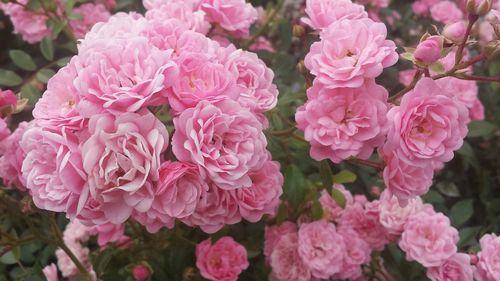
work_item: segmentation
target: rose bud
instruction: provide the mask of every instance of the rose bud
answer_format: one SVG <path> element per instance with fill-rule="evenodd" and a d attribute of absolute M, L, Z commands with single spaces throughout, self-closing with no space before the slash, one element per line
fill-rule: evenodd
<path fill-rule="evenodd" d="M 479 16 L 483 16 L 485 15 L 491 10 L 492 6 L 492 0 L 467 0 L 466 5 L 467 10 L 470 14 Z"/>
<path fill-rule="evenodd" d="M 437 61 L 441 57 L 441 53 L 443 46 L 443 38 L 439 36 L 430 36 L 418 44 L 415 51 L 414 56 L 417 61 L 426 64 L 430 64 Z"/>
<path fill-rule="evenodd" d="M 459 21 L 454 23 L 446 25 L 443 30 L 442 35 L 447 39 L 453 42 L 458 43 L 462 42 L 466 32 L 467 27 L 467 23 L 464 21 Z"/>

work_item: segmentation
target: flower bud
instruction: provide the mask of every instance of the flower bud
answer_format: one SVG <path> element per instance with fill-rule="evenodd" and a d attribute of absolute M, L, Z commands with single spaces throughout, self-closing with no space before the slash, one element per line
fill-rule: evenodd
<path fill-rule="evenodd" d="M 303 26 L 299 25 L 294 25 L 293 28 L 293 36 L 297 38 L 302 38 L 300 37 L 304 36 L 305 32 L 305 28 Z"/>
<path fill-rule="evenodd" d="M 150 274 L 150 268 L 143 264 L 137 264 L 133 269 L 133 275 L 136 281 L 144 281 L 148 279 Z"/>
<path fill-rule="evenodd" d="M 443 38 L 439 36 L 430 36 L 423 41 L 418 44 L 415 51 L 414 56 L 417 61 L 418 62 L 426 64 L 430 64 L 437 61 L 441 57 L 441 53 L 443 46 Z"/>
<path fill-rule="evenodd" d="M 442 35 L 447 39 L 453 42 L 458 43 L 462 42 L 466 33 L 467 27 L 467 22 L 463 21 L 459 21 L 454 23 L 446 25 L 443 30 Z"/>
<path fill-rule="evenodd" d="M 3 112 L 6 115 L 13 111 L 16 107 L 17 103 L 17 99 L 16 96 L 13 91 L 9 90 L 5 90 L 5 91 L 0 90 L 0 116 L 1 116 Z"/>
<path fill-rule="evenodd" d="M 483 16 L 485 15 L 491 10 L 492 6 L 492 0 L 467 0 L 466 5 L 467 10 L 470 14 L 479 16 Z"/>

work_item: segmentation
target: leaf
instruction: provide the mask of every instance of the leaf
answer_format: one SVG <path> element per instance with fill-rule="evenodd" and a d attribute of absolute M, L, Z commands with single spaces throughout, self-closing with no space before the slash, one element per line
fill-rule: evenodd
<path fill-rule="evenodd" d="M 329 189 L 332 187 L 333 183 L 333 174 L 329 165 L 328 160 L 324 160 L 320 162 L 320 174 L 323 185 L 325 188 Z"/>
<path fill-rule="evenodd" d="M 460 196 L 460 192 L 455 184 L 451 182 L 438 182 L 436 185 L 437 189 L 443 194 L 449 197 L 458 197 Z"/>
<path fill-rule="evenodd" d="M 353 172 L 347 170 L 343 170 L 338 173 L 332 176 L 332 179 L 334 183 L 342 184 L 347 183 L 352 183 L 356 181 L 357 177 Z"/>
<path fill-rule="evenodd" d="M 319 198 L 315 198 L 312 203 L 312 210 L 311 208 L 313 219 L 318 220 L 322 218 L 323 216 L 323 209 L 318 199 Z"/>
<path fill-rule="evenodd" d="M 469 123 L 469 130 L 468 137 L 487 137 L 492 136 L 496 129 L 496 125 L 487 121 L 474 121 Z"/>
<path fill-rule="evenodd" d="M 256 250 L 247 250 L 247 255 L 248 259 L 251 259 L 256 257 L 260 255 L 260 251 Z"/>
<path fill-rule="evenodd" d="M 423 196 L 424 201 L 428 203 L 435 204 L 442 204 L 446 201 L 445 200 L 442 195 L 438 192 L 433 190 L 430 190 L 428 193 Z"/>
<path fill-rule="evenodd" d="M 66 22 L 52 18 L 49 18 L 49 20 L 47 22 L 48 27 L 52 30 L 52 34 L 53 38 L 57 38 L 60 32 L 65 28 L 66 24 Z"/>
<path fill-rule="evenodd" d="M 295 209 L 299 206 L 303 199 L 305 194 L 306 181 L 302 172 L 297 166 L 292 164 L 286 168 L 284 175 L 285 180 L 284 185 L 284 193 L 286 197 L 291 205 L 291 208 Z"/>
<path fill-rule="evenodd" d="M 401 58 L 406 60 L 411 61 L 413 62 L 415 59 L 413 54 L 408 52 L 407 52 L 400 54 L 400 56 Z"/>
<path fill-rule="evenodd" d="M 9 56 L 14 63 L 20 68 L 27 71 L 34 71 L 37 67 L 30 55 L 23 51 L 19 50 L 12 50 L 10 51 L 9 52 Z"/>
<path fill-rule="evenodd" d="M 469 245 L 474 243 L 475 241 L 476 243 L 475 238 L 479 233 L 482 227 L 478 226 L 473 226 L 475 227 L 465 227 L 461 229 L 460 229 L 459 233 L 460 239 L 458 243 L 458 247 L 461 248 Z"/>
<path fill-rule="evenodd" d="M 66 13 L 66 14 L 70 14 L 77 1 L 75 0 L 66 0 L 64 4 L 64 9 Z"/>
<path fill-rule="evenodd" d="M 58 60 L 57 59 L 56 65 L 60 67 L 62 67 L 66 66 L 69 62 L 71 58 L 69 57 L 65 57 L 63 58 L 62 58 Z"/>
<path fill-rule="evenodd" d="M 34 105 L 35 105 L 38 100 L 40 97 L 40 92 L 30 84 L 27 84 L 22 87 L 21 88 L 21 95 L 29 100 L 29 104 Z"/>
<path fill-rule="evenodd" d="M 332 198 L 334 199 L 338 206 L 342 207 L 340 208 L 345 208 L 346 204 L 346 199 L 343 193 L 337 189 L 333 188 L 331 192 Z"/>
<path fill-rule="evenodd" d="M 443 64 L 442 63 L 438 61 L 438 62 L 433 63 L 430 65 L 429 66 L 430 70 L 438 74 L 444 73 L 445 72 L 445 68 Z"/>
<path fill-rule="evenodd" d="M 278 209 L 278 211 L 276 217 L 276 222 L 278 225 L 284 222 L 286 219 L 288 215 L 288 209 L 286 205 L 287 204 L 281 203 Z"/>
<path fill-rule="evenodd" d="M 48 81 L 55 73 L 53 70 L 45 68 L 46 69 L 41 69 L 41 70 L 37 72 L 36 76 L 39 81 L 46 84 Z"/>
<path fill-rule="evenodd" d="M 0 85 L 5 86 L 11 87 L 19 85 L 23 82 L 22 78 L 14 72 L 9 70 L 1 69 L 0 70 Z"/>
<path fill-rule="evenodd" d="M 21 254 L 20 247 L 14 247 L 14 248 L 6 253 L 2 256 L 0 258 L 0 263 L 7 264 L 14 264 L 18 262 L 20 258 Z M 0 252 L 3 252 L 4 248 L 2 248 L 4 247 L 0 248 Z"/>
<path fill-rule="evenodd" d="M 54 48 L 52 39 L 48 37 L 45 37 L 40 43 L 40 49 L 42 54 L 47 60 L 52 61 L 54 57 Z"/>
<path fill-rule="evenodd" d="M 473 200 L 471 199 L 466 199 L 456 203 L 451 209 L 450 212 L 450 216 L 449 216 L 453 226 L 457 227 L 457 228 L 461 226 L 471 218 L 473 214 Z"/>

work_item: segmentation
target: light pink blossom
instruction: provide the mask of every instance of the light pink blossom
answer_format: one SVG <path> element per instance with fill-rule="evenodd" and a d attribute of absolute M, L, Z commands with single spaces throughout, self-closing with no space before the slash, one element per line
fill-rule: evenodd
<path fill-rule="evenodd" d="M 431 6 L 430 9 L 431 16 L 433 20 L 446 24 L 450 24 L 458 21 L 463 19 L 463 13 L 457 6 L 454 2 L 447 0 L 441 1 Z"/>
<path fill-rule="evenodd" d="M 282 281 L 307 281 L 311 280 L 311 272 L 302 259 L 298 252 L 298 234 L 294 231 L 293 233 L 289 233 L 282 236 L 277 243 L 274 248 L 271 255 L 270 262 L 272 270 L 272 273 L 277 280 Z"/>
<path fill-rule="evenodd" d="M 89 233 L 92 235 L 97 235 L 97 241 L 99 246 L 103 247 L 109 243 L 117 241 L 121 239 L 124 235 L 125 228 L 125 224 L 120 224 L 104 223 L 106 224 L 97 225 L 89 228 Z"/>
<path fill-rule="evenodd" d="M 85 3 L 73 9 L 72 13 L 79 15 L 83 18 L 81 19 L 74 19 L 70 20 L 69 24 L 72 30 L 74 35 L 79 39 L 84 38 L 85 34 L 90 30 L 93 25 L 97 23 L 106 21 L 110 17 L 110 13 L 104 4 Z"/>
<path fill-rule="evenodd" d="M 2 141 L 0 141 L 0 178 L 2 178 L 5 185 L 11 187 L 15 186 L 22 191 L 26 190 L 25 186 L 26 182 L 22 175 L 22 167 L 23 161 L 26 155 L 20 145 L 24 133 L 28 128 L 32 126 L 32 122 L 29 123 L 25 122 L 21 122 L 16 130 Z"/>
<path fill-rule="evenodd" d="M 202 10 L 206 12 L 210 22 L 216 23 L 236 37 L 241 37 L 248 36 L 250 27 L 257 19 L 257 10 L 250 4 L 245 2 L 245 0 L 204 0 L 201 5 Z"/>
<path fill-rule="evenodd" d="M 11 90 L 3 90 L 3 92 L 0 88 L 0 117 L 5 109 L 11 108 L 9 109 L 15 109 L 15 108 L 17 104 L 17 99 L 15 93 Z"/>
<path fill-rule="evenodd" d="M 22 36 L 23 40 L 31 44 L 36 43 L 40 41 L 44 38 L 50 35 L 51 31 L 47 26 L 46 23 L 48 19 L 47 15 L 39 14 L 35 13 L 26 9 L 22 5 L 28 4 L 29 0 L 18 0 L 20 4 L 12 3 L 0 3 L 0 8 L 11 20 L 14 27 L 14 33 Z"/>
<path fill-rule="evenodd" d="M 445 260 L 440 266 L 432 267 L 427 270 L 427 276 L 430 280 L 435 281 L 473 281 L 473 268 L 470 263 L 470 258 L 468 254 L 458 253 Z"/>
<path fill-rule="evenodd" d="M 387 231 L 390 236 L 395 240 L 399 238 L 409 217 L 419 212 L 424 206 L 422 201 L 420 197 L 408 200 L 406 206 L 401 206 L 397 197 L 393 196 L 389 190 L 384 190 L 380 198 L 380 203 L 379 207 L 380 211 L 379 221 L 384 227 Z"/>
<path fill-rule="evenodd" d="M 56 264 L 52 263 L 49 265 L 45 266 L 42 270 L 43 273 L 47 281 L 58 281 L 57 271 L 57 267 Z"/>
<path fill-rule="evenodd" d="M 264 234 L 264 248 L 263 252 L 266 259 L 266 263 L 270 264 L 271 256 L 279 240 L 287 234 L 292 233 L 297 233 L 297 225 L 294 223 L 286 221 L 279 225 L 266 226 Z"/>
<path fill-rule="evenodd" d="M 361 265 L 368 263 L 371 259 L 370 254 L 371 253 L 369 245 L 365 241 L 359 237 L 358 233 L 352 229 L 346 227 L 339 229 L 339 233 L 342 237 L 345 245 L 345 252 L 343 256 L 342 268 L 338 273 L 334 275 L 334 278 L 342 279 L 346 279 L 353 280 L 362 276 Z"/>
<path fill-rule="evenodd" d="M 355 4 L 350 0 L 307 0 L 305 12 L 308 16 L 300 20 L 314 29 L 323 29 L 328 27 L 332 23 L 344 19 L 356 19 L 367 18 L 368 16 L 363 5 Z"/>
<path fill-rule="evenodd" d="M 414 56 L 417 61 L 425 64 L 429 64 L 435 62 L 440 58 L 443 47 L 443 40 L 442 36 L 431 36 L 427 38 L 423 41 L 418 44 L 414 52 Z"/>
<path fill-rule="evenodd" d="M 204 34 L 208 33 L 211 27 L 206 14 L 204 11 L 197 9 L 195 1 L 177 0 L 172 1 L 164 1 L 161 3 L 156 5 L 156 7 L 147 11 L 145 17 L 150 21 L 158 21 L 163 22 L 172 19 L 176 19 L 184 23 L 187 29 L 195 31 Z"/>
<path fill-rule="evenodd" d="M 485 234 L 480 240 L 481 251 L 477 254 L 479 259 L 476 265 L 476 270 L 474 276 L 479 281 L 494 281 L 500 279 L 500 263 L 498 262 L 500 259 L 500 238 L 494 234 Z"/>

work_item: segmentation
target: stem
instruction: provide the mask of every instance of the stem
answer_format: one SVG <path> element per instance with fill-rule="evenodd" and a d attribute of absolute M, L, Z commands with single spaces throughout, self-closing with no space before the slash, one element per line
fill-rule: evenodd
<path fill-rule="evenodd" d="M 385 165 L 383 162 L 379 162 L 370 160 L 365 160 L 353 157 L 347 160 L 349 162 L 356 165 L 361 165 L 373 168 L 377 170 L 377 171 L 381 171 L 384 169 Z"/>
<path fill-rule="evenodd" d="M 392 102 L 396 101 L 397 99 L 413 89 L 418 81 L 422 75 L 422 71 L 418 69 L 410 84 L 405 88 L 399 92 L 389 98 L 389 101 Z"/>
<path fill-rule="evenodd" d="M 462 42 L 460 44 L 455 57 L 455 65 L 458 65 L 461 61 L 463 57 L 463 52 L 468 40 L 473 26 L 476 21 L 477 21 L 478 17 L 478 16 L 470 14 L 469 15 L 469 21 L 465 35 Z"/>
<path fill-rule="evenodd" d="M 454 74 L 453 77 L 463 80 L 471 80 L 478 81 L 493 82 L 500 83 L 500 76 L 492 77 L 485 76 L 469 75 L 461 73 L 462 74 Z"/>
<path fill-rule="evenodd" d="M 264 32 L 267 29 L 271 22 L 272 22 L 283 5 L 284 4 L 284 0 L 279 0 L 275 7 L 273 7 L 268 17 L 262 26 L 254 33 L 250 39 L 242 44 L 242 48 L 244 49 L 248 49 Z"/>
<path fill-rule="evenodd" d="M 297 129 L 294 127 L 293 127 L 283 130 L 271 131 L 267 132 L 271 135 L 276 136 L 288 136 L 292 134 Z"/>

